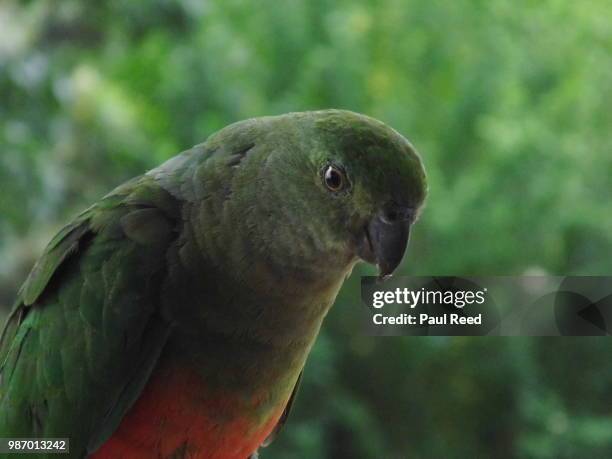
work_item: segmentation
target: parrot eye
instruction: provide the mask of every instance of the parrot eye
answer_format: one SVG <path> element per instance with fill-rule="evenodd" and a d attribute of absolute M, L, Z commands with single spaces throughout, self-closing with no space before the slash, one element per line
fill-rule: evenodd
<path fill-rule="evenodd" d="M 328 165 L 325 169 L 324 176 L 324 182 L 326 186 L 330 191 L 335 192 L 341 191 L 346 186 L 347 182 L 346 178 L 342 170 L 337 167 L 332 165 Z"/>

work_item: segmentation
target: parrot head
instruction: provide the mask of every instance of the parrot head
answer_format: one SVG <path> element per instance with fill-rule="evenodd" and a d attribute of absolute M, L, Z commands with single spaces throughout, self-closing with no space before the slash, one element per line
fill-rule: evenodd
<path fill-rule="evenodd" d="M 397 132 L 375 119 L 349 112 L 329 112 L 320 117 L 316 123 L 321 132 L 321 137 L 326 148 L 313 156 L 320 175 L 320 199 L 329 203 L 334 209 L 331 223 L 349 244 L 357 258 L 378 266 L 381 277 L 390 276 L 400 263 L 407 248 L 411 228 L 417 217 L 426 196 L 426 180 L 422 163 L 411 144 Z"/>
<path fill-rule="evenodd" d="M 427 188 L 422 162 L 410 143 L 396 131 L 375 119 L 349 111 L 337 110 L 323 110 L 247 120 L 222 130 L 219 142 L 235 144 L 237 150 L 250 149 L 233 179 L 233 200 L 243 205 L 237 212 L 241 218 L 233 223 L 246 225 L 254 240 L 263 241 L 266 255 L 284 267 L 317 266 L 319 270 L 329 269 L 350 270 L 360 260 L 377 265 L 382 278 L 392 274 L 400 263 L 406 250 L 411 228 L 425 199 Z M 240 186 L 257 182 L 257 187 Z"/>

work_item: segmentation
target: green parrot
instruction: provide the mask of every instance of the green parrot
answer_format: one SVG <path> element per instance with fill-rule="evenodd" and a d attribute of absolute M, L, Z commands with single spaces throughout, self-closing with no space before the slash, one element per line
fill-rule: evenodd
<path fill-rule="evenodd" d="M 0 437 L 70 438 L 70 458 L 180 458 L 247 459 L 276 435 L 288 416 L 307 356 L 343 282 L 360 259 L 378 266 L 381 276 L 389 276 L 401 262 L 412 226 L 427 194 L 423 164 L 408 140 L 380 121 L 345 110 L 324 110 L 250 119 L 230 125 L 153 170 L 123 184 L 89 208 L 54 237 L 24 283 L 0 339 Z"/>

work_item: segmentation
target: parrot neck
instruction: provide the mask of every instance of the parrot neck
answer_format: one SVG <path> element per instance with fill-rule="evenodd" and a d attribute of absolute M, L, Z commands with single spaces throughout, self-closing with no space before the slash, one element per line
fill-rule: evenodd
<path fill-rule="evenodd" d="M 270 182 L 264 182 L 255 193 L 265 193 L 261 197 L 244 194 L 238 189 L 229 191 L 222 186 L 207 188 L 208 197 L 201 197 L 197 184 L 203 181 L 209 168 L 192 168 L 198 177 L 181 181 L 182 186 L 174 192 L 184 194 L 181 233 L 176 243 L 167 254 L 169 269 L 162 300 L 166 317 L 176 325 L 168 347 L 168 362 L 184 361 L 187 367 L 196 369 L 213 391 L 215 384 L 246 399 L 259 399 L 264 392 L 266 402 L 258 405 L 264 411 L 278 408 L 278 404 L 286 402 L 319 331 L 323 320 L 356 260 L 348 247 L 337 241 L 330 229 L 308 220 L 307 203 L 296 199 L 294 208 L 274 205 L 275 200 L 286 199 L 276 190 L 268 189 L 268 199 L 263 198 Z M 211 184 L 219 178 L 209 177 Z M 232 182 L 229 174 L 225 183 Z M 225 168 L 220 173 L 231 173 Z"/>
<path fill-rule="evenodd" d="M 275 409 L 288 397 L 319 332 L 322 323 L 352 265 L 339 272 L 330 269 L 310 270 L 287 267 L 280 269 L 263 256 L 250 257 L 251 263 L 242 267 L 236 265 L 229 249 L 227 258 L 207 259 L 195 247 L 186 242 L 169 255 L 172 264 L 180 268 L 168 278 L 166 308 L 172 308 L 176 326 L 174 335 L 171 339 L 172 361 L 183 360 L 188 367 L 197 369 L 201 376 L 212 385 L 218 384 L 225 391 L 234 392 L 247 399 L 260 398 L 263 391 L 267 394 L 266 403 L 258 405 L 262 413 Z"/>

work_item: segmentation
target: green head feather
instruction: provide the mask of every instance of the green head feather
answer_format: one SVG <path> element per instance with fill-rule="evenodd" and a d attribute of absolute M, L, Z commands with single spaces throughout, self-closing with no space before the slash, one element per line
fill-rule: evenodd
<path fill-rule="evenodd" d="M 370 221 L 382 212 L 392 209 L 408 209 L 413 219 L 422 205 L 426 194 L 426 181 L 422 162 L 410 143 L 397 132 L 379 121 L 353 112 L 338 110 L 323 110 L 252 119 L 233 124 L 212 136 L 204 145 L 228 170 L 216 192 L 222 194 L 224 204 L 218 217 L 229 228 L 242 228 L 237 237 L 257 241 L 262 254 L 269 260 L 283 269 L 298 268 L 323 272 L 333 270 L 345 272 L 358 260 L 364 230 Z M 339 189 L 330 189 L 324 176 L 330 167 L 341 176 Z M 243 256 L 244 243 L 236 250 L 237 256 Z M 228 239 L 234 237 L 235 233 L 227 232 Z"/>

